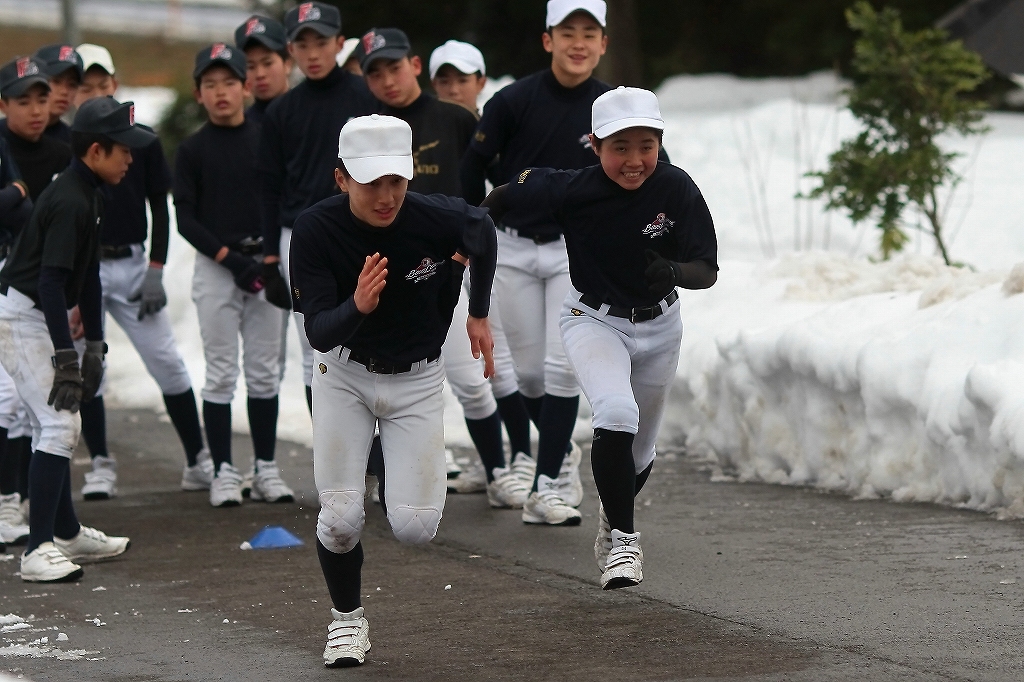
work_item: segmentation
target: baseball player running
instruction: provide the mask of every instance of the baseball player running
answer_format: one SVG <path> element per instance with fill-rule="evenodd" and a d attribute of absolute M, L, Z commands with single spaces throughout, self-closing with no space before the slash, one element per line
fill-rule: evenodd
<path fill-rule="evenodd" d="M 284 26 L 275 20 L 259 15 L 253 15 L 235 30 L 235 46 L 245 53 L 247 68 L 247 84 L 255 102 L 245 111 L 246 119 L 260 124 L 267 109 L 271 102 L 288 91 L 290 86 L 288 78 L 294 65 L 287 48 L 287 41 Z"/>
<path fill-rule="evenodd" d="M 341 130 L 336 181 L 346 194 L 326 200 L 301 214 L 295 223 L 291 262 L 296 306 L 303 312 L 307 335 L 316 350 L 313 389 L 314 474 L 321 505 L 317 528 L 318 553 L 334 606 L 323 660 L 329 668 L 362 664 L 370 647 L 367 622 L 359 599 L 363 550 L 359 539 L 364 520 L 364 476 L 375 427 L 380 427 L 388 479 L 385 495 L 388 521 L 401 542 L 424 543 L 433 539 L 440 521 L 446 493 L 445 478 L 442 384 L 445 370 L 440 350 L 449 331 L 454 301 L 461 291 L 465 257 L 470 258 L 471 288 L 467 329 L 474 355 L 485 357 L 485 376 L 493 370 L 490 333 L 487 318 L 495 255 L 494 227 L 486 213 L 457 198 L 406 192 L 415 170 L 410 125 L 394 117 L 373 115 L 352 120 Z"/>
<path fill-rule="evenodd" d="M 111 537 L 78 523 L 71 497 L 70 460 L 80 434 L 79 404 L 93 397 L 102 379 L 106 345 L 103 340 L 101 289 L 99 274 L 99 227 L 102 215 L 101 185 L 121 182 L 131 162 L 131 148 L 151 143 L 153 134 L 134 126 L 133 103 L 120 104 L 111 98 L 99 98 L 84 104 L 72 127 L 72 147 L 76 160 L 40 196 L 27 227 L 19 236 L 0 274 L 0 362 L 14 381 L 31 419 L 35 446 L 29 476 L 30 498 L 30 538 L 21 562 L 22 580 L 45 582 L 75 580 L 83 574 L 76 561 L 105 559 L 123 553 L 130 545 L 127 537 Z M 80 308 L 87 341 L 81 363 L 72 341 L 66 311 L 77 304 Z"/>
<path fill-rule="evenodd" d="M 632 88 L 617 88 L 594 101 L 590 142 L 601 163 L 579 171 L 527 169 L 514 181 L 495 190 L 484 203 L 498 218 L 513 210 L 547 215 L 561 226 L 566 242 L 572 286 L 561 312 L 559 326 L 567 356 L 593 409 L 594 439 L 591 460 L 602 507 L 595 551 L 604 590 L 637 585 L 642 581 L 643 554 L 634 524 L 634 499 L 652 471 L 657 435 L 678 361 L 682 331 L 676 287 L 705 290 L 717 280 L 717 244 L 712 218 L 700 191 L 685 171 L 657 160 L 665 122 L 653 92 Z"/>
<path fill-rule="evenodd" d="M 205 447 L 190 378 L 174 339 L 162 277 L 169 241 L 169 216 L 167 196 L 171 183 L 170 172 L 159 140 L 154 137 L 152 143 L 134 151 L 132 164 L 123 180 L 105 192 L 100 239 L 100 273 L 104 309 L 125 333 L 142 359 L 147 370 L 160 387 L 167 413 L 181 441 L 186 459 L 181 481 L 182 490 L 208 490 L 213 477 L 213 464 Z M 105 414 L 102 386 L 95 397 L 82 405 L 83 435 L 92 457 L 92 471 L 86 472 L 82 493 L 85 500 L 107 499 L 116 495 L 116 462 L 107 447 Z M 104 47 L 84 43 L 77 48 L 84 67 L 84 75 L 76 103 L 79 107 L 91 99 L 113 95 L 118 86 L 112 57 Z M 143 244 L 149 231 L 147 200 L 152 218 L 150 254 L 146 260 Z"/>
<path fill-rule="evenodd" d="M 220 42 L 197 52 L 194 73 L 197 98 L 206 110 L 210 121 L 182 143 L 177 153 L 173 192 L 179 232 L 197 249 L 192 294 L 197 309 L 206 362 L 206 382 L 202 391 L 204 420 L 215 471 L 209 494 L 212 506 L 238 506 L 242 500 L 242 477 L 231 461 L 231 405 L 239 372 L 239 336 L 242 340 L 248 416 L 255 458 L 255 470 L 250 497 L 257 501 L 292 502 L 293 492 L 283 481 L 274 458 L 278 409 L 281 310 L 267 301 L 263 292 L 256 163 L 260 127 L 244 117 L 246 66 L 243 52 Z"/>

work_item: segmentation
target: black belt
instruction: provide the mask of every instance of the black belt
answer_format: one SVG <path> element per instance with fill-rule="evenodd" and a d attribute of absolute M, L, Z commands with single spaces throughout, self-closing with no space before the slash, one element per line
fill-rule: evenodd
<path fill-rule="evenodd" d="M 398 364 L 383 360 L 375 359 L 352 351 L 349 356 L 349 360 L 362 365 L 370 372 L 380 374 L 399 374 L 411 371 L 413 363 Z M 429 363 L 436 360 L 441 356 L 439 352 L 430 357 L 426 358 L 425 362 Z"/>
<path fill-rule="evenodd" d="M 116 246 L 108 245 L 100 245 L 100 256 L 102 260 L 117 260 L 129 258 L 133 256 L 133 253 L 131 245 L 120 245 Z"/>
<path fill-rule="evenodd" d="M 229 249 L 246 256 L 253 256 L 262 254 L 262 248 L 263 240 L 261 236 L 256 238 L 247 238 L 235 244 L 228 245 Z"/>
<path fill-rule="evenodd" d="M 562 237 L 558 234 L 550 235 L 526 234 L 515 228 L 511 228 L 500 223 L 496 228 L 512 236 L 532 240 L 536 245 L 541 245 L 551 243 L 557 241 Z"/>
<path fill-rule="evenodd" d="M 654 306 L 630 308 L 611 306 L 606 313 L 611 316 L 627 319 L 634 323 L 652 320 L 662 315 L 664 312 L 660 304 Z M 598 297 L 584 293 L 579 299 L 582 304 L 595 310 L 600 310 L 603 303 Z M 678 300 L 679 296 L 677 291 L 674 290 L 662 300 L 667 308 Z"/>

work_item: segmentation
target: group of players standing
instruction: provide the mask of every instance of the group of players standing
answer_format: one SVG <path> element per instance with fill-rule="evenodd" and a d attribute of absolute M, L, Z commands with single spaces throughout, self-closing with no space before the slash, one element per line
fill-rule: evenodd
<path fill-rule="evenodd" d="M 22 578 L 43 581 L 76 579 L 82 570 L 74 561 L 116 557 L 130 543 L 78 524 L 71 499 L 69 459 L 82 429 L 94 462 L 82 492 L 87 500 L 116 494 L 116 466 L 106 449 L 102 396 L 104 309 L 124 328 L 159 385 L 185 451 L 184 490 L 208 489 L 213 506 L 293 499 L 273 458 L 288 317 L 295 316 L 313 425 L 315 481 L 321 505 L 317 528 L 318 553 L 334 606 L 324 661 L 330 667 L 363 663 L 369 630 L 359 601 L 364 503 L 374 484 L 395 535 L 404 542 L 428 542 L 438 530 L 446 491 L 483 491 L 492 507 L 521 509 L 526 524 L 577 525 L 581 519 L 580 449 L 572 440 L 581 386 L 594 410 L 593 470 L 602 504 L 595 553 L 606 590 L 640 583 L 643 557 L 633 522 L 633 500 L 652 470 L 655 440 L 676 365 L 681 332 L 676 287 L 707 288 L 717 279 L 717 246 L 708 207 L 687 174 L 668 164 L 661 143 L 664 122 L 653 92 L 603 85 L 592 74 L 607 46 L 604 0 L 550 0 L 542 41 L 552 66 L 498 91 L 478 118 L 476 100 L 486 80 L 482 54 L 472 45 L 451 40 L 432 53 L 428 72 L 440 100 L 420 90 L 421 61 L 398 28 L 370 29 L 347 51 L 338 9 L 309 1 L 289 11 L 283 24 L 255 15 L 236 30 L 234 45 L 217 43 L 198 52 L 192 77 L 209 121 L 179 146 L 172 177 L 153 134 L 134 124 L 132 107 L 109 98 L 117 86 L 109 53 L 97 46 L 53 46 L 0 70 L 0 98 L 9 123 L 0 133 L 0 174 L 0 227 L 17 236 L 0 278 L 0 337 L 31 339 L 25 344 L 0 342 L 0 420 L 8 450 L 0 456 L 0 533 L 24 527 L 22 499 L 31 498 Z M 161 278 L 168 240 L 167 190 L 172 188 L 179 232 L 197 249 L 193 286 L 207 366 L 202 408 L 206 447 L 188 374 L 173 342 Z M 460 403 L 482 466 L 461 470 L 444 448 L 441 387 L 446 377 Z M 239 372 L 243 370 L 256 466 L 244 477 L 231 461 L 231 403 Z M 71 81 L 79 108 L 70 129 L 61 121 L 61 79 Z M 147 201 L 153 217 L 149 259 L 144 254 Z M 48 117 L 41 127 L 26 112 L 34 105 Z M 539 432 L 536 456 L 531 455 L 530 422 Z M 293 66 L 305 79 L 289 88 Z M 506 458 L 501 424 L 511 445 Z"/>

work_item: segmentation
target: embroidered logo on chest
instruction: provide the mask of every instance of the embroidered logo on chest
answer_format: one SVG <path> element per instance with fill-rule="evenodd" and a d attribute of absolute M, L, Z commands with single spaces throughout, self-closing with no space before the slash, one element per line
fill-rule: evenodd
<path fill-rule="evenodd" d="M 424 281 L 436 274 L 438 270 L 444 263 L 444 261 L 434 261 L 428 257 L 422 260 L 418 266 L 405 275 L 405 279 L 412 282 L 417 283 Z"/>
<path fill-rule="evenodd" d="M 642 231 L 644 235 L 651 238 L 655 238 L 666 234 L 675 223 L 675 221 L 668 219 L 664 213 L 659 213 L 654 221 L 646 226 Z"/>

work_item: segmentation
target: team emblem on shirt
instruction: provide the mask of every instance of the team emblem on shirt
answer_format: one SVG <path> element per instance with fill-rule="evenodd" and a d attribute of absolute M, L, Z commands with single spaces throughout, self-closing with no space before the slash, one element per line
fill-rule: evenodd
<path fill-rule="evenodd" d="M 315 21 L 321 18 L 321 11 L 311 2 L 299 5 L 298 20 L 300 24 L 308 21 Z"/>
<path fill-rule="evenodd" d="M 582 145 L 584 149 L 592 149 L 592 145 L 590 139 L 590 134 L 584 134 L 579 138 L 578 142 Z"/>
<path fill-rule="evenodd" d="M 405 279 L 417 283 L 427 280 L 434 275 L 445 261 L 434 261 L 428 257 L 422 260 L 418 266 L 406 274 Z"/>
<path fill-rule="evenodd" d="M 321 374 L 326 374 L 328 370 L 327 366 L 323 363 L 319 363 L 318 368 Z"/>
<path fill-rule="evenodd" d="M 574 308 L 571 309 L 571 314 L 575 316 L 581 316 L 584 314 L 581 310 Z"/>
<path fill-rule="evenodd" d="M 525 169 L 520 175 L 518 179 L 518 184 L 523 184 L 530 173 L 532 169 Z"/>
<path fill-rule="evenodd" d="M 300 297 L 300 292 L 298 288 L 294 286 L 293 290 L 294 298 L 299 299 Z"/>
<path fill-rule="evenodd" d="M 668 219 L 664 213 L 659 213 L 654 221 L 646 226 L 643 231 L 643 235 L 655 238 L 666 234 L 676 222 Z"/>
<path fill-rule="evenodd" d="M 363 36 L 362 41 L 362 46 L 365 53 L 369 54 L 386 46 L 386 39 L 372 30 Z"/>

